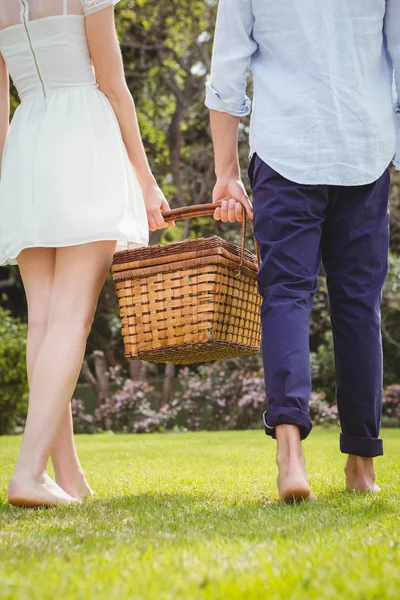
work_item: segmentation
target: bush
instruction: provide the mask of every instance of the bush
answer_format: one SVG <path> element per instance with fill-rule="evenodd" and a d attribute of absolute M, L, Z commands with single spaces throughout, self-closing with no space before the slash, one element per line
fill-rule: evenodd
<path fill-rule="evenodd" d="M 14 433 L 16 428 L 23 425 L 26 414 L 28 398 L 28 388 L 26 370 L 26 345 L 27 327 L 20 320 L 13 318 L 9 312 L 0 307 L 0 430 L 0 435 Z"/>
<path fill-rule="evenodd" d="M 161 432 L 174 415 L 173 411 L 170 411 L 168 406 L 158 411 L 152 408 L 150 399 L 154 389 L 144 381 L 135 382 L 129 379 L 122 380 L 120 376 L 116 377 L 111 373 L 113 380 L 121 386 L 103 405 L 96 409 L 94 416 L 86 413 L 84 404 L 81 400 L 73 399 L 72 404 L 72 409 L 75 433 L 93 433 L 104 430 L 117 432 L 134 433 L 142 433 Z"/>
<path fill-rule="evenodd" d="M 384 390 L 383 397 L 383 408 L 382 412 L 383 418 L 382 423 L 386 423 L 389 424 L 389 420 L 393 420 L 397 421 L 397 426 L 400 426 L 400 384 L 392 385 L 388 387 Z"/>
<path fill-rule="evenodd" d="M 199 366 L 196 371 L 186 367 L 179 373 L 178 390 L 174 395 L 171 404 L 158 409 L 160 395 L 145 380 L 137 381 L 125 379 L 120 367 L 110 369 L 110 378 L 117 389 L 107 402 L 97 409 L 94 416 L 86 413 L 84 403 L 80 400 L 72 400 L 72 406 L 75 429 L 76 433 L 92 433 L 103 430 L 118 432 L 139 433 L 161 432 L 167 429 L 196 431 L 205 430 L 233 430 L 263 428 L 262 416 L 267 404 L 260 357 L 229 360 Z M 320 391 L 316 391 L 311 394 L 309 410 L 313 425 L 330 426 L 339 424 L 338 410 L 332 396 Z M 383 425 L 392 427 L 400 425 L 400 385 L 393 385 L 385 390 L 383 398 Z M 315 355 L 320 360 L 313 363 L 318 375 L 333 370 L 329 351 L 325 348 Z"/>
<path fill-rule="evenodd" d="M 262 414 L 266 405 L 264 379 L 260 372 L 252 373 L 248 370 L 235 368 L 237 363 L 229 361 L 224 361 L 215 364 L 200 366 L 197 372 L 192 372 L 186 367 L 180 374 L 180 382 L 182 386 L 182 391 L 175 394 L 172 405 L 176 413 L 176 423 L 192 430 L 248 429 L 262 426 Z"/>
<path fill-rule="evenodd" d="M 98 424 L 108 430 L 131 433 L 144 433 L 159 432 L 163 431 L 170 417 L 168 410 L 160 411 L 154 410 L 151 405 L 150 398 L 153 388 L 144 381 L 134 381 L 127 379 L 119 390 L 108 401 L 95 411 Z"/>
<path fill-rule="evenodd" d="M 94 416 L 86 413 L 85 406 L 83 401 L 78 399 L 72 399 L 71 407 L 74 426 L 74 432 L 78 434 L 88 434 L 95 433 L 99 430 L 96 424 L 96 420 Z"/>
<path fill-rule="evenodd" d="M 382 313 L 382 324 L 384 355 L 384 382 L 386 386 L 400 381 L 400 371 L 399 367 L 400 363 L 400 298 L 400 257 L 391 254 L 389 258 L 389 270 L 383 292 Z"/>
<path fill-rule="evenodd" d="M 397 419 L 388 417 L 384 415 L 383 414 L 381 421 L 381 427 L 386 429 L 389 428 L 397 428 L 399 427 L 399 423 Z"/>
<path fill-rule="evenodd" d="M 181 373 L 180 379 L 184 391 L 175 395 L 174 404 L 177 414 L 177 425 L 183 425 L 191 430 L 240 429 L 262 428 L 262 415 L 266 407 L 266 402 L 264 381 L 261 370 L 255 373 L 241 369 L 230 370 L 229 365 L 222 363 L 206 367 L 200 367 L 196 374 L 185 368 Z M 311 396 L 310 403 L 310 415 L 314 425 L 338 425 L 338 413 L 336 405 L 328 400 L 325 394 L 313 392 Z"/>
<path fill-rule="evenodd" d="M 324 336 L 324 343 L 319 346 L 316 352 L 311 352 L 311 369 L 313 385 L 315 390 L 325 395 L 326 398 L 329 404 L 334 404 L 336 400 L 335 364 L 333 342 L 333 337 L 331 332 L 327 332 Z"/>
<path fill-rule="evenodd" d="M 336 425 L 339 423 L 339 419 L 337 407 L 335 404 L 331 404 L 327 402 L 325 394 L 313 392 L 311 395 L 310 403 L 309 407 L 310 417 L 314 425 L 322 425 L 326 426 L 331 425 Z"/>

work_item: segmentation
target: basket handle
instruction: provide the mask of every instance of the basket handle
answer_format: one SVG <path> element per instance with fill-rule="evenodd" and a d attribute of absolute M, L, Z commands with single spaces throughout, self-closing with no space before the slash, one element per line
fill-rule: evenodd
<path fill-rule="evenodd" d="M 197 218 L 199 217 L 212 216 L 217 208 L 221 205 L 217 203 L 211 203 L 209 204 L 201 204 L 169 210 L 162 213 L 165 221 L 173 221 Z M 239 268 L 240 269 L 244 262 L 244 256 L 246 240 L 246 230 L 247 218 L 248 218 L 253 230 L 253 222 L 244 209 L 243 208 L 242 221 L 241 257 Z M 257 256 L 258 266 L 260 268 L 260 257 L 258 243 L 254 237 L 254 243 Z"/>

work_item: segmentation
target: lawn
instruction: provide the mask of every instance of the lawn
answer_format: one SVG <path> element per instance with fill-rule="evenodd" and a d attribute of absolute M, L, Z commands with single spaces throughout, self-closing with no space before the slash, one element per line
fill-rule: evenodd
<path fill-rule="evenodd" d="M 384 491 L 374 497 L 343 493 L 343 457 L 339 454 L 337 431 L 315 431 L 305 445 L 312 484 L 319 498 L 318 502 L 293 506 L 282 506 L 276 499 L 273 443 L 260 432 L 177 434 L 130 436 L 118 435 L 78 436 L 79 449 L 91 483 L 98 493 L 97 498 L 81 505 L 56 509 L 24 510 L 11 508 L 5 502 L 6 487 L 20 442 L 19 438 L 0 438 L 0 598 L 32 600 L 127 599 L 131 600 L 210 599 L 232 600 L 241 599 L 346 599 L 368 600 L 400 597 L 400 431 L 385 430 L 386 456 L 377 461 L 378 480 Z"/>

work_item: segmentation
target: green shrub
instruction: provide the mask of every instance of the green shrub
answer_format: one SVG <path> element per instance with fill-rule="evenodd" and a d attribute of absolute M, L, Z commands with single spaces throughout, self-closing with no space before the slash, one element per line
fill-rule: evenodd
<path fill-rule="evenodd" d="M 382 313 L 382 324 L 384 355 L 384 383 L 386 386 L 400 382 L 400 279 L 400 257 L 393 254 L 389 256 L 389 271 L 383 292 Z"/>
<path fill-rule="evenodd" d="M 317 391 L 325 394 L 328 404 L 332 404 L 336 402 L 335 383 L 335 365 L 333 345 L 333 338 L 332 334 L 329 330 L 324 336 L 324 343 L 319 346 L 316 352 L 311 352 L 311 370 L 312 374 L 313 388 Z"/>
<path fill-rule="evenodd" d="M 27 408 L 28 394 L 28 387 L 26 373 L 26 343 L 27 327 L 20 320 L 13 318 L 9 312 L 0 307 L 0 435 L 14 433 L 16 427 L 23 424 Z"/>

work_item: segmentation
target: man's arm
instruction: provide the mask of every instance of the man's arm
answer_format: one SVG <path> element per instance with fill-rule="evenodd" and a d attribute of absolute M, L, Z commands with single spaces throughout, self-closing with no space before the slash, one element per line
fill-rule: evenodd
<path fill-rule="evenodd" d="M 252 37 L 254 21 L 251 0 L 220 0 L 216 27 L 210 80 L 207 84 L 206 104 L 211 112 L 211 124 L 213 136 L 217 182 L 213 194 L 213 202 L 222 202 L 221 209 L 217 209 L 215 218 L 225 221 L 241 220 L 242 205 L 251 216 L 252 210 L 245 189 L 241 181 L 238 154 L 238 128 L 240 117 L 248 115 L 251 109 L 251 103 L 246 94 L 246 71 L 250 64 L 252 55 L 258 48 Z"/>
<path fill-rule="evenodd" d="M 0 55 L 0 178 L 1 176 L 1 168 L 4 146 L 8 131 L 9 125 L 9 115 L 10 111 L 9 96 L 9 77 L 5 62 L 1 54 Z"/>
<path fill-rule="evenodd" d="M 384 30 L 386 38 L 387 50 L 393 65 L 395 84 L 397 95 L 396 120 L 397 132 L 397 150 L 394 162 L 396 168 L 400 170 L 400 0 L 387 0 L 386 5 L 386 13 L 385 17 Z"/>

